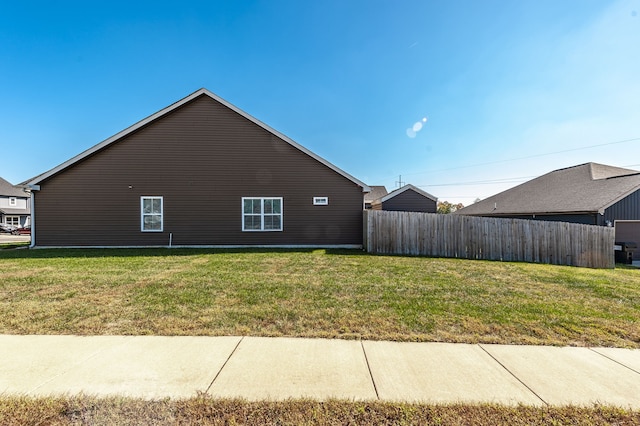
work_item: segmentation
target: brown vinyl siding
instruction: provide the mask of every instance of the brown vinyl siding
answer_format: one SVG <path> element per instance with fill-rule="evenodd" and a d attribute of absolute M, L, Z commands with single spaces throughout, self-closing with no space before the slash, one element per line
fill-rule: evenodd
<path fill-rule="evenodd" d="M 40 191 L 35 193 L 36 225 L 36 246 L 125 246 L 168 245 L 170 232 L 176 245 L 362 245 L 362 217 L 363 195 L 361 187 L 244 117 L 207 96 L 201 96 L 42 182 Z M 242 232 L 242 197 L 283 197 L 283 232 Z M 140 232 L 140 196 L 163 196 L 164 216 L 163 232 Z M 313 206 L 313 196 L 328 196 L 329 206 Z"/>
<path fill-rule="evenodd" d="M 407 211 L 418 212 L 435 213 L 437 210 L 437 202 L 416 192 L 411 189 L 407 189 L 407 190 L 383 202 L 382 203 L 381 209 L 387 211 Z"/>

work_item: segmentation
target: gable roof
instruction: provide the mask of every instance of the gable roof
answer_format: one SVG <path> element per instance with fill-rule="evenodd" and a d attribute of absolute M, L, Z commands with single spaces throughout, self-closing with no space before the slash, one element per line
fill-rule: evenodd
<path fill-rule="evenodd" d="M 388 192 L 385 186 L 371 186 L 369 187 L 371 191 L 369 193 L 365 194 L 364 199 L 365 203 L 370 203 L 388 194 Z"/>
<path fill-rule="evenodd" d="M 28 195 L 20 188 L 13 185 L 1 177 L 0 178 L 0 196 L 17 197 L 28 198 Z"/>
<path fill-rule="evenodd" d="M 97 152 L 102 150 L 126 136 L 145 126 L 201 96 L 207 96 L 218 102 L 259 126 L 279 138 L 351 181 L 362 188 L 364 192 L 369 192 L 370 188 L 362 182 L 301 145 L 230 103 L 204 88 L 203 87 L 182 99 L 149 116 L 81 153 L 65 162 L 41 174 L 22 183 L 22 185 L 35 185 L 92 155 Z"/>
<path fill-rule="evenodd" d="M 407 184 L 402 187 L 395 190 L 376 201 L 382 203 L 403 193 L 408 190 L 411 190 L 425 197 L 437 202 L 437 197 L 434 196 L 418 188 L 411 184 Z"/>
<path fill-rule="evenodd" d="M 610 166 L 591 162 L 571 167 L 556 170 L 490 197 L 455 212 L 456 214 L 477 215 L 548 214 L 589 213 L 604 213 L 604 210 L 632 193 L 640 189 L 640 172 L 634 170 Z"/>

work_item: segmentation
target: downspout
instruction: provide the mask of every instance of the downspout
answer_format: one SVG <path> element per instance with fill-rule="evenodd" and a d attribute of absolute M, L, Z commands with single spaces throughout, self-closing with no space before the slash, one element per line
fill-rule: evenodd
<path fill-rule="evenodd" d="M 35 196 L 34 191 L 40 190 L 40 185 L 27 185 L 30 190 L 30 208 L 31 212 L 30 214 L 31 220 L 30 218 L 31 224 L 31 240 L 29 248 L 34 248 L 36 239 L 36 232 L 35 209 Z"/>
<path fill-rule="evenodd" d="M 363 188 L 362 210 L 363 220 L 363 230 L 362 228 L 363 235 L 363 239 L 362 250 L 366 252 L 368 245 L 368 225 L 369 213 L 366 208 L 366 204 L 365 195 L 371 192 L 370 187 L 366 188 Z"/>

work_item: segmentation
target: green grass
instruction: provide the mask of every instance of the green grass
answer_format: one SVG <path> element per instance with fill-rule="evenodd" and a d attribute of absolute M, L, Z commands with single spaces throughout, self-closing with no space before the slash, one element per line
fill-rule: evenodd
<path fill-rule="evenodd" d="M 428 341 L 596 345 L 640 348 L 640 270 L 624 267 L 609 271 L 533 264 L 368 255 L 358 251 L 312 250 L 286 251 L 248 250 L 237 251 L 148 249 L 144 250 L 0 250 L 0 333 L 23 334 L 129 334 L 297 336 Z M 540 407 L 462 404 L 440 405 L 345 401 L 320 402 L 304 400 L 249 402 L 241 400 L 215 400 L 204 396 L 193 399 L 145 401 L 131 398 L 71 396 L 44 398 L 0 396 L 0 425 L 46 424 L 51 425 L 100 424 L 307 425 L 369 424 L 420 425 L 424 424 L 477 425 L 640 424 L 640 411 L 604 406 L 580 407 Z"/>
<path fill-rule="evenodd" d="M 30 244 L 29 242 L 7 242 L 3 243 L 0 243 L 0 250 L 8 250 L 20 248 L 28 248 Z"/>
<path fill-rule="evenodd" d="M 278 425 L 495 425 L 566 425 L 573 424 L 596 425 L 640 425 L 640 411 L 604 406 L 582 407 L 543 407 L 484 405 L 439 405 L 368 402 L 290 400 L 282 402 L 249 402 L 241 400 L 214 400 L 204 397 L 181 400 L 169 400 L 147 401 L 114 397 L 98 399 L 89 397 L 79 396 L 64 398 L 46 398 L 8 397 L 0 398 L 0 424 L 9 426 L 30 424 L 63 425 Z"/>
<path fill-rule="evenodd" d="M 409 341 L 444 341 L 448 342 L 640 347 L 640 270 L 629 268 L 602 270 L 534 264 L 409 257 L 374 256 L 353 250 L 197 250 L 193 249 L 85 250 L 0 250 L 0 334 L 74 334 L 89 335 L 112 334 L 297 336 Z"/>

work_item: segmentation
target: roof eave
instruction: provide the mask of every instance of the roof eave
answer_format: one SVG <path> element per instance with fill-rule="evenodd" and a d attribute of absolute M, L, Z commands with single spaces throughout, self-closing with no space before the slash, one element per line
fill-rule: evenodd
<path fill-rule="evenodd" d="M 217 101 L 271 133 L 285 141 L 294 147 L 318 161 L 354 183 L 362 188 L 363 192 L 370 192 L 369 186 L 326 160 L 310 151 L 290 138 L 267 125 L 239 108 L 216 95 L 205 88 L 201 88 L 182 99 L 143 119 L 103 141 L 44 173 L 22 183 L 20 185 L 36 185 L 50 177 L 60 172 L 76 163 L 105 148 L 120 139 L 130 134 L 152 122 L 202 95 L 206 95 Z"/>
<path fill-rule="evenodd" d="M 601 208 L 602 212 L 603 211 L 607 209 L 618 202 L 635 192 L 639 190 L 640 190 L 640 185 L 636 185 L 636 186 L 627 191 L 624 192 L 619 195 L 610 201 L 602 207 Z"/>
<path fill-rule="evenodd" d="M 139 121 L 114 135 L 95 145 L 77 155 L 44 173 L 22 183 L 20 185 L 35 185 L 41 182 L 65 169 L 99 151 L 125 136 L 139 129 L 153 121 L 185 104 L 203 94 L 203 89 L 201 89 L 151 115 Z"/>
<path fill-rule="evenodd" d="M 498 212 L 474 212 L 472 213 L 466 212 L 462 209 L 455 212 L 455 213 L 463 215 L 472 216 L 536 216 L 565 215 L 576 215 L 595 214 L 599 213 L 602 214 L 599 210 L 577 211 L 563 211 L 533 212 Z"/>
<path fill-rule="evenodd" d="M 380 202 L 384 202 L 411 189 L 423 196 L 437 202 L 437 197 L 434 196 L 418 188 L 411 184 L 408 184 L 391 192 L 384 196 L 379 199 Z"/>

